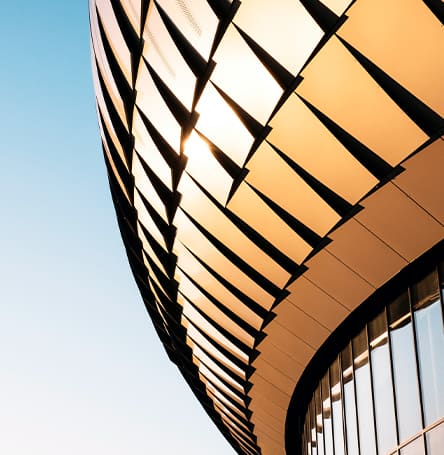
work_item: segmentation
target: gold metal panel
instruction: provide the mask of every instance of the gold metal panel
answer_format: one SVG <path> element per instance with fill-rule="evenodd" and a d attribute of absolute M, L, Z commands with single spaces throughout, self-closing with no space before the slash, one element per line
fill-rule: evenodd
<path fill-rule="evenodd" d="M 218 24 L 218 20 L 206 0 L 194 0 L 190 2 L 170 0 L 158 0 L 158 2 L 170 18 L 191 44 L 205 59 L 208 59 Z"/>
<path fill-rule="evenodd" d="M 265 455 L 285 455 L 285 451 L 284 446 L 285 442 L 283 438 L 279 444 L 264 434 L 258 433 L 258 444 L 261 448 L 262 454 Z"/>
<path fill-rule="evenodd" d="M 290 396 L 271 383 L 265 380 L 256 374 L 251 377 L 251 382 L 254 384 L 249 394 L 253 401 L 260 400 L 267 401 L 284 412 L 287 410 Z"/>
<path fill-rule="evenodd" d="M 274 302 L 274 298 L 255 282 L 241 271 L 206 238 L 179 208 L 174 219 L 174 223 L 177 228 L 177 233 L 176 237 L 182 244 L 188 248 L 199 257 L 205 257 L 208 265 L 219 274 L 264 308 L 269 310 Z"/>
<path fill-rule="evenodd" d="M 242 167 L 255 138 L 249 132 L 236 114 L 217 91 L 210 82 L 208 83 L 203 92 L 196 107 L 196 111 L 200 115 L 196 125 L 196 129 L 216 145 L 235 162 L 238 166 Z M 230 134 L 226 134 L 229 130 Z"/>
<path fill-rule="evenodd" d="M 312 247 L 298 235 L 268 207 L 262 199 L 245 183 L 241 184 L 228 204 L 228 208 L 244 220 L 254 229 L 262 235 L 268 240 L 277 248 L 297 263 L 301 263 L 307 256 L 312 251 Z"/>
<path fill-rule="evenodd" d="M 114 54 L 119 63 L 119 65 L 123 71 L 127 80 L 131 82 L 131 59 L 130 52 L 126 44 L 109 0 L 95 0 L 95 3 L 102 19 L 103 25 Z M 91 1 L 91 6 L 94 4 Z"/>
<path fill-rule="evenodd" d="M 322 124 L 297 96 L 292 94 L 270 122 L 273 129 L 268 136 L 268 140 L 287 155 L 300 166 L 339 195 L 352 204 L 356 203 L 361 198 L 379 181 L 369 173 Z M 320 219 L 325 219 L 331 225 L 332 221 L 332 215 L 324 211 L 319 214 Z"/>
<path fill-rule="evenodd" d="M 320 288 L 310 281 L 304 275 L 296 280 L 287 288 L 291 293 L 286 299 L 312 317 L 332 332 L 346 317 L 350 312 L 346 307 L 325 292 Z"/>
<path fill-rule="evenodd" d="M 302 72 L 304 79 L 295 91 L 302 96 L 386 161 L 394 167 L 428 138 L 390 98 L 360 65 L 334 35 Z"/>
<path fill-rule="evenodd" d="M 205 348 L 207 352 L 208 352 L 226 367 L 238 376 L 245 379 L 245 371 L 241 369 L 223 354 L 211 343 L 192 325 L 187 320 L 187 344 L 192 348 L 196 343 Z M 231 384 L 240 391 L 244 390 L 235 380 L 231 379 Z M 192 317 L 188 312 L 187 317 Z"/>
<path fill-rule="evenodd" d="M 282 441 L 282 432 L 281 428 L 282 426 L 282 422 L 280 422 L 265 411 L 260 412 L 262 410 L 258 409 L 252 414 L 251 421 L 257 426 L 261 428 L 261 432 L 265 434 L 272 439 L 277 442 Z"/>
<path fill-rule="evenodd" d="M 244 402 L 226 386 L 214 372 L 213 368 L 217 367 L 213 362 L 210 369 L 207 363 L 212 361 L 198 348 L 196 346 L 192 353 L 202 362 L 199 366 L 199 371 L 219 390 L 223 392 L 240 405 L 244 407 Z M 220 373 L 220 368 L 217 372 Z"/>
<path fill-rule="evenodd" d="M 276 367 L 284 374 L 289 377 L 298 378 L 303 370 L 302 362 L 298 359 L 296 359 L 289 355 L 277 346 L 271 338 L 272 337 L 266 337 L 259 345 L 257 348 L 261 354 L 252 363 L 253 367 L 258 368 L 261 362 L 266 362 Z"/>
<path fill-rule="evenodd" d="M 330 332 L 315 319 L 305 313 L 287 300 L 285 300 L 279 304 L 274 311 L 277 316 L 264 330 L 267 334 L 270 327 L 277 323 L 278 324 L 286 328 L 287 330 L 303 340 L 312 347 L 316 349 L 323 343 L 330 333 Z"/>
<path fill-rule="evenodd" d="M 267 142 L 263 142 L 247 165 L 249 173 L 246 178 L 247 182 L 271 199 L 301 222 L 321 236 L 325 235 L 340 219 L 339 215 L 301 178 L 281 159 Z"/>
<path fill-rule="evenodd" d="M 212 154 L 206 142 L 193 130 L 187 139 L 184 145 L 184 155 L 188 158 L 186 166 L 186 172 L 197 180 L 209 193 L 213 195 L 220 204 L 225 205 L 234 179 L 229 175 Z"/>
<path fill-rule="evenodd" d="M 294 358 L 299 362 L 304 365 L 310 360 L 315 351 L 304 339 L 295 335 L 278 323 L 275 322 L 269 325 L 267 329 L 268 336 L 276 346 L 289 356 Z M 261 344 L 259 344 L 258 349 L 261 350 Z"/>
<path fill-rule="evenodd" d="M 176 271 L 176 278 L 179 283 L 179 291 L 198 308 L 205 314 L 230 333 L 249 347 L 253 347 L 254 342 L 254 338 L 250 335 L 230 318 L 204 295 L 181 271 Z"/>
<path fill-rule="evenodd" d="M 160 16 L 156 5 L 152 2 L 143 35 L 144 43 L 143 55 L 165 84 L 173 91 L 175 95 L 188 110 L 191 111 L 195 85 L 196 81 L 196 77 L 186 63 L 176 46 L 165 26 Z"/>
<path fill-rule="evenodd" d="M 442 57 L 444 46 L 444 34 L 443 27 L 424 2 L 413 0 L 361 0 L 354 3 L 347 14 L 349 18 L 337 33 L 341 36 L 389 75 L 438 113 L 444 117 L 444 92 L 443 88 L 444 72 L 444 61 Z"/>
<path fill-rule="evenodd" d="M 211 76 L 211 80 L 259 122 L 265 124 L 284 91 L 260 62 L 234 26 L 230 25 L 224 35 L 213 58 L 217 64 Z"/>
<path fill-rule="evenodd" d="M 311 16 L 299 1 L 285 0 L 276 0 L 272 2 L 265 0 L 243 0 L 233 21 L 237 25 L 250 36 L 290 72 L 296 75 L 299 71 L 321 38 L 323 33 Z"/>
<path fill-rule="evenodd" d="M 322 3 L 339 16 L 341 16 L 349 5 L 352 3 L 352 0 L 322 0 Z"/>
<path fill-rule="evenodd" d="M 166 208 L 145 172 L 139 159 L 136 154 L 134 154 L 132 164 L 132 174 L 134 177 L 135 187 L 140 190 L 140 191 L 160 216 L 167 222 L 167 217 Z"/>
<path fill-rule="evenodd" d="M 163 100 L 152 79 L 143 61 L 139 66 L 138 77 L 136 83 L 136 91 L 137 93 L 136 104 L 146 116 L 162 136 L 174 150 L 178 155 L 180 150 L 181 128 L 166 104 Z"/>
<path fill-rule="evenodd" d="M 337 259 L 326 250 L 322 250 L 307 262 L 308 270 L 304 273 L 305 277 L 333 298 L 338 301 L 350 310 L 354 309 L 376 290 L 367 282 L 360 277 L 353 271 Z"/>
<path fill-rule="evenodd" d="M 132 26 L 137 33 L 140 29 L 141 15 L 141 0 L 121 0 L 121 3 L 130 21 Z"/>
<path fill-rule="evenodd" d="M 202 288 L 210 294 L 226 308 L 230 310 L 246 322 L 257 330 L 259 330 L 263 320 L 253 311 L 249 308 L 236 297 L 224 286 L 183 246 L 177 241 L 174 247 L 174 252 L 178 257 L 177 265 L 192 279 Z"/>
<path fill-rule="evenodd" d="M 287 394 L 291 395 L 293 391 L 295 383 L 294 381 L 295 377 L 290 377 L 286 375 L 279 369 L 279 365 L 269 363 L 262 358 L 260 355 L 255 363 L 256 373 L 254 373 L 258 375 L 267 381 L 276 386 Z M 254 374 L 251 381 L 254 382 Z"/>
<path fill-rule="evenodd" d="M 444 227 L 440 224 L 404 193 L 390 182 L 378 191 L 367 198 L 363 203 L 365 209 L 357 215 L 356 219 L 395 250 L 405 259 L 410 262 L 426 251 L 444 237 Z"/>
<path fill-rule="evenodd" d="M 182 193 L 181 208 L 192 216 L 208 230 L 236 254 L 241 257 L 260 273 L 278 286 L 283 287 L 291 276 L 237 229 L 235 225 L 218 209 L 211 202 L 185 173 L 181 179 L 178 190 Z"/>
<path fill-rule="evenodd" d="M 354 219 L 351 219 L 335 231 L 330 236 L 333 241 L 326 247 L 328 251 L 351 269 L 376 288 L 380 286 L 390 279 L 395 274 L 408 264 L 405 260 Z"/>
<path fill-rule="evenodd" d="M 168 249 L 163 236 L 153 221 L 144 204 L 140 196 L 137 191 L 134 194 L 134 206 L 137 211 L 138 218 L 139 222 L 143 225 L 158 243 L 167 251 Z"/>
<path fill-rule="evenodd" d="M 442 187 L 444 164 L 444 141 L 438 139 L 425 149 L 402 164 L 406 170 L 394 179 L 393 183 L 442 224 L 444 225 L 444 192 Z"/>
<path fill-rule="evenodd" d="M 168 188 L 172 191 L 172 174 L 171 169 L 154 143 L 145 126 L 137 110 L 135 110 L 133 116 L 132 132 L 135 139 L 134 147 L 135 149 L 149 166 L 151 170 L 155 173 Z"/>
<path fill-rule="evenodd" d="M 209 322 L 185 299 L 179 295 L 178 301 L 183 307 L 182 325 L 187 328 L 187 332 L 189 336 L 198 340 L 199 334 L 194 327 L 195 332 L 193 332 L 193 324 L 197 327 L 210 338 L 222 345 L 236 357 L 247 365 L 248 361 L 248 356 L 236 346 L 221 333 Z M 238 372 L 241 377 L 245 373 L 233 368 L 233 371 Z"/>

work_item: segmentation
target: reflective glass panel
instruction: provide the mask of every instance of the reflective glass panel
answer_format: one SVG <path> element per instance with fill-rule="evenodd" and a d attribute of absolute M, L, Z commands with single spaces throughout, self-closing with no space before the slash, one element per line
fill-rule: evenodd
<path fill-rule="evenodd" d="M 444 338 L 444 261 L 427 273 L 404 285 L 403 292 L 382 302 L 383 306 L 376 309 L 376 317 L 371 313 L 356 328 L 360 332 L 351 337 L 336 359 L 331 363 L 321 379 L 309 405 L 307 433 L 304 444 L 310 444 L 309 454 L 321 455 L 444 455 Z M 336 344 L 346 333 L 337 332 Z M 308 446 L 303 446 L 304 454 Z M 396 286 L 393 291 L 400 292 Z"/>
<path fill-rule="evenodd" d="M 399 437 L 400 441 L 405 440 L 418 432 L 421 427 L 421 418 L 420 409 L 419 390 L 415 357 L 413 332 L 408 294 L 409 293 L 405 292 L 389 305 L 388 309 L 393 368 L 393 376 L 395 392 Z"/>
<path fill-rule="evenodd" d="M 316 422 L 317 442 L 318 455 L 324 455 L 324 446 L 323 425 L 322 414 L 321 395 L 321 391 L 319 385 L 315 393 L 314 399 L 315 401 Z"/>
<path fill-rule="evenodd" d="M 318 455 L 318 449 L 316 428 L 316 424 L 315 403 L 312 401 L 310 404 L 310 432 L 312 451 L 312 455 Z"/>
<path fill-rule="evenodd" d="M 342 408 L 343 404 L 342 389 L 340 378 L 340 361 L 338 357 L 330 368 L 330 376 L 331 396 L 333 420 L 333 428 L 334 438 L 335 454 L 341 454 L 345 453 L 343 422 L 343 412 Z"/>
<path fill-rule="evenodd" d="M 366 330 L 363 329 L 358 336 L 353 339 L 352 343 L 354 360 L 357 402 L 357 409 L 361 455 L 373 455 L 376 453 L 373 413 L 372 394 L 368 351 Z"/>
<path fill-rule="evenodd" d="M 341 354 L 343 380 L 344 398 L 344 408 L 346 424 L 346 431 L 348 455 L 359 455 L 358 434 L 356 415 L 356 402 L 354 378 L 354 372 L 353 370 L 351 344 L 348 344 Z"/>
<path fill-rule="evenodd" d="M 419 437 L 411 442 L 400 450 L 400 455 L 423 455 L 424 453 L 424 444 L 423 437 Z"/>
<path fill-rule="evenodd" d="M 441 424 L 429 431 L 426 435 L 426 443 L 428 455 L 437 455 L 441 453 L 444 449 L 444 422 L 441 422 Z"/>
<path fill-rule="evenodd" d="M 412 287 L 412 296 L 415 313 L 415 319 L 416 335 L 422 390 L 423 406 L 425 425 L 431 424 L 444 415 L 444 390 L 442 382 L 444 377 L 444 337 L 442 307 L 439 297 L 438 282 L 438 276 L 435 271 Z"/>
<path fill-rule="evenodd" d="M 306 452 L 304 452 L 308 455 L 312 455 L 311 452 L 311 441 L 309 437 L 308 438 L 309 418 L 309 413 L 307 413 L 305 420 L 304 430 L 303 435 L 303 445 L 306 449 Z"/>
<path fill-rule="evenodd" d="M 396 446 L 396 426 L 394 409 L 393 390 L 391 375 L 391 368 L 388 343 L 388 332 L 385 311 L 384 311 L 369 323 L 369 329 L 371 356 L 373 387 L 378 449 L 378 453 L 385 454 Z"/>
<path fill-rule="evenodd" d="M 333 454 L 333 441 L 332 428 L 331 407 L 329 379 L 328 371 L 322 379 L 321 384 L 322 409 L 323 419 L 324 434 L 325 452 L 327 454 Z"/>

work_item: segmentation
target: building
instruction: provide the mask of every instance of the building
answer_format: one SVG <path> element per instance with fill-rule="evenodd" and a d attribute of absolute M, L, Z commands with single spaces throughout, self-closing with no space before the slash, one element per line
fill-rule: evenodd
<path fill-rule="evenodd" d="M 292 454 L 329 455 L 439 454 L 444 446 L 444 340 L 443 329 L 444 193 L 442 188 L 444 163 L 444 6 L 440 0 L 183 0 L 91 0 L 90 5 L 94 79 L 100 128 L 112 195 L 128 259 L 150 317 L 167 352 L 211 418 L 238 453 L 272 455 Z"/>

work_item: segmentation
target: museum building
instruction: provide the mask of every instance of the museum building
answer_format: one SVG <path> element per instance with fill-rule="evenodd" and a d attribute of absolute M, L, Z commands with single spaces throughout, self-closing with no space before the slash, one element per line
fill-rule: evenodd
<path fill-rule="evenodd" d="M 440 455 L 444 450 L 444 2 L 436 0 L 90 0 L 92 66 L 100 130 L 112 197 L 128 260 L 150 318 L 165 349 L 216 426 L 240 455 Z"/>

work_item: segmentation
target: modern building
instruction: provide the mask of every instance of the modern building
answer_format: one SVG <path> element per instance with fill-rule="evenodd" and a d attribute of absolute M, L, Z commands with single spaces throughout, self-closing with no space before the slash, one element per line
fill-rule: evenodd
<path fill-rule="evenodd" d="M 444 264 L 444 3 L 436 0 L 91 0 L 90 7 L 94 80 L 104 155 L 114 204 L 128 259 L 150 317 L 171 361 L 175 363 L 207 413 L 239 454 L 370 455 L 444 454 L 444 347 L 443 310 Z"/>

